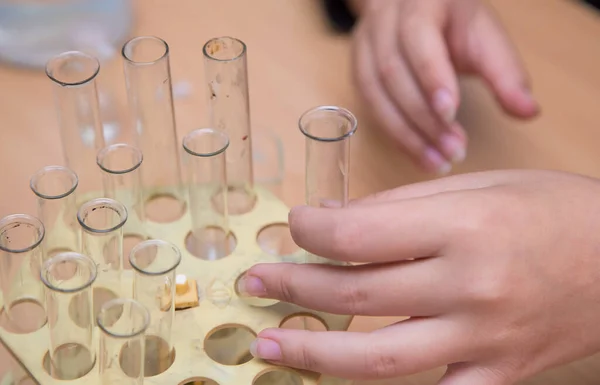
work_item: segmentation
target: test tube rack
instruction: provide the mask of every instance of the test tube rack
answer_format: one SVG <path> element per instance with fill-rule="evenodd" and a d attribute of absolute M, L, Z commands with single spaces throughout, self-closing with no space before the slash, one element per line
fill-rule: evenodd
<path fill-rule="evenodd" d="M 255 186 L 256 202 L 252 211 L 242 215 L 230 216 L 230 227 L 238 244 L 232 254 L 222 259 L 211 261 L 199 259 L 191 254 L 186 248 L 185 239 L 191 228 L 191 218 L 188 211 L 176 222 L 168 223 L 145 222 L 145 233 L 134 218 L 124 225 L 124 236 L 138 236 L 169 241 L 178 246 L 182 253 L 182 260 L 176 272 L 196 282 L 199 293 L 199 306 L 176 311 L 171 337 L 175 350 L 175 359 L 167 370 L 157 375 L 145 378 L 144 383 L 154 385 L 181 385 L 186 384 L 223 385 L 341 385 L 349 382 L 312 373 L 276 366 L 249 356 L 248 346 L 255 334 L 266 328 L 279 326 L 292 317 L 308 316 L 321 323 L 329 330 L 347 330 L 352 317 L 311 311 L 291 304 L 269 300 L 243 298 L 236 293 L 235 286 L 238 277 L 256 263 L 290 262 L 301 263 L 306 261 L 306 252 L 300 249 L 289 255 L 277 256 L 262 250 L 257 240 L 257 234 L 269 225 L 287 225 L 288 207 L 265 187 Z M 0 327 L 0 339 L 36 383 L 44 385 L 75 384 L 101 385 L 98 370 L 98 357 L 94 367 L 88 374 L 78 379 L 66 381 L 53 378 L 44 367 L 44 359 L 47 354 L 49 334 L 47 326 L 28 334 L 14 334 Z M 230 340 L 210 353 L 206 344 L 220 344 L 219 340 L 209 338 L 217 332 L 225 329 L 222 338 Z M 134 270 L 124 270 L 124 287 L 132 286 Z M 243 334 L 244 330 L 251 331 L 250 338 L 242 339 L 236 344 L 236 334 Z M 219 363 L 214 358 L 227 360 L 228 364 Z M 80 195 L 78 200 L 85 201 L 88 197 Z M 120 296 L 127 296 L 131 293 L 114 293 Z M 6 379 L 1 385 L 8 384 L 10 380 Z M 103 287 L 108 290 L 115 290 L 110 287 Z M 12 383 L 19 383 L 17 378 Z"/>

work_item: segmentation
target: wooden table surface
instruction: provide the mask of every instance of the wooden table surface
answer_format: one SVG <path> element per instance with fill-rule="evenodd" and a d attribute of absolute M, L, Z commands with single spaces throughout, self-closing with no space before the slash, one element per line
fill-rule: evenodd
<path fill-rule="evenodd" d="M 257 132 L 273 130 L 281 137 L 285 150 L 285 179 L 280 189 L 287 204 L 293 205 L 303 201 L 304 165 L 304 146 L 296 125 L 299 115 L 308 108 L 321 104 L 335 104 L 350 108 L 359 118 L 359 130 L 352 145 L 351 194 L 357 196 L 432 177 L 415 170 L 407 159 L 378 135 L 353 87 L 350 69 L 350 42 L 348 38 L 331 34 L 317 0 L 286 1 L 276 0 L 244 1 L 220 0 L 218 8 L 214 2 L 191 0 L 167 1 L 145 0 L 136 4 L 136 22 L 133 33 L 137 35 L 151 34 L 162 37 L 170 44 L 173 83 L 186 82 L 192 86 L 190 95 L 175 101 L 179 136 L 206 124 L 206 105 L 202 87 L 203 69 L 201 48 L 206 39 L 220 35 L 231 35 L 242 39 L 248 44 L 253 129 Z M 464 102 L 458 117 L 471 135 L 467 160 L 453 172 L 465 172 L 503 168 L 548 168 L 565 170 L 600 177 L 600 110 L 597 105 L 600 98 L 600 19 L 596 13 L 570 0 L 492 0 L 493 4 L 515 40 L 533 77 L 534 91 L 543 108 L 542 116 L 530 123 L 517 122 L 503 115 L 488 93 L 477 81 L 464 79 Z M 35 199 L 28 186 L 30 175 L 41 166 L 62 162 L 56 116 L 53 107 L 50 83 L 42 72 L 2 66 L 0 70 L 0 216 L 18 212 L 35 214 Z M 529 385 L 597 385 L 600 380 L 600 362 L 593 357 L 540 375 L 522 383 Z M 116 95 L 117 108 L 111 112 L 120 118 L 123 112 L 124 92 L 120 57 L 103 65 L 100 87 Z M 360 385 L 375 384 L 423 385 L 434 384 L 442 373 L 441 369 L 393 381 L 361 382 Z M 352 329 L 369 330 L 385 325 L 394 319 L 357 318 Z"/>

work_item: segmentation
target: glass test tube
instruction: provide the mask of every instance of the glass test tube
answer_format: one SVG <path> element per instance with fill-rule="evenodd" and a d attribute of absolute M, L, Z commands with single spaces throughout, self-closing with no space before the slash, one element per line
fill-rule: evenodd
<path fill-rule="evenodd" d="M 174 353 L 171 341 L 171 333 L 175 312 L 176 270 L 181 260 L 180 250 L 174 245 L 168 242 L 160 240 L 147 240 L 136 245 L 132 250 L 129 257 L 130 263 L 135 271 L 133 290 L 133 298 L 147 308 L 150 314 L 150 324 L 146 332 L 146 345 L 144 371 L 146 377 L 156 375 L 168 369 L 174 360 Z"/>
<path fill-rule="evenodd" d="M 100 310 L 96 319 L 101 332 L 99 344 L 99 369 L 101 384 L 106 385 L 118 384 L 123 385 L 142 385 L 144 380 L 145 334 L 150 322 L 150 318 L 148 310 L 138 302 L 132 299 L 118 298 L 106 302 Z"/>
<path fill-rule="evenodd" d="M 81 227 L 82 254 L 86 255 L 93 259 L 98 267 L 98 278 L 93 290 L 94 310 L 95 317 L 103 303 L 111 299 L 119 297 L 123 288 L 121 284 L 121 275 L 123 268 L 123 227 L 128 217 L 127 210 L 123 204 L 110 198 L 96 198 L 81 205 L 76 216 Z"/>
<path fill-rule="evenodd" d="M 51 58 L 46 65 L 46 74 L 52 80 L 54 85 L 55 107 L 57 112 L 64 158 L 67 166 L 74 171 L 79 178 L 79 191 L 95 194 L 91 197 L 99 197 L 102 192 L 101 175 L 98 169 L 94 165 L 97 152 L 104 147 L 105 142 L 99 108 L 96 79 L 100 70 L 100 64 L 96 58 L 82 52 L 70 51 Z"/>
<path fill-rule="evenodd" d="M 44 292 L 40 277 L 43 249 L 42 244 L 45 234 L 45 229 L 40 219 L 24 214 L 13 214 L 0 219 L 0 283 L 2 290 L 4 306 L 4 313 L 6 317 L 7 325 L 12 331 L 19 333 L 28 333 L 37 330 L 45 324 L 47 320 L 45 310 Z"/>
<path fill-rule="evenodd" d="M 230 141 L 230 146 L 227 152 L 227 181 L 229 190 L 228 205 L 230 215 L 237 215 L 249 212 L 254 206 L 256 199 L 254 188 L 250 117 L 249 92 L 247 70 L 247 52 L 245 43 L 238 39 L 230 37 L 219 37 L 209 40 L 203 47 L 205 71 L 205 77 L 208 87 L 208 94 L 210 118 L 210 126 L 225 131 Z"/>
<path fill-rule="evenodd" d="M 187 248 L 194 255 L 205 260 L 214 260 L 222 258 L 230 254 L 233 250 L 234 246 L 228 223 L 228 207 L 227 203 L 231 195 L 227 188 L 226 173 L 226 155 L 230 141 L 224 132 L 210 128 L 203 128 L 192 131 L 183 138 L 184 159 L 188 173 L 189 199 L 189 205 L 192 222 L 192 231 L 187 240 Z"/>
<path fill-rule="evenodd" d="M 349 173 L 350 139 L 357 129 L 357 120 L 350 111 L 336 106 L 320 106 L 307 111 L 299 118 L 299 128 L 306 138 L 306 144 L 305 197 L 307 205 L 315 207 L 324 207 L 337 208 L 346 206 L 349 199 Z M 308 255 L 308 260 L 315 256 Z"/>
<path fill-rule="evenodd" d="M 141 177 L 141 167 L 143 160 L 142 152 L 137 148 L 131 145 L 122 143 L 118 143 L 106 147 L 99 152 L 97 156 L 97 164 L 103 172 L 104 193 L 105 197 L 113 199 L 123 203 L 127 209 L 129 215 L 128 224 L 132 224 L 132 220 L 136 221 L 138 226 L 143 226 L 145 219 L 145 213 L 143 205 L 143 187 Z"/>
<path fill-rule="evenodd" d="M 45 261 L 42 269 L 41 278 L 46 288 L 46 301 L 50 342 L 49 350 L 50 362 L 50 373 L 54 378 L 62 380 L 72 380 L 82 377 L 92 369 L 95 363 L 95 349 L 93 341 L 93 331 L 94 325 L 92 295 L 92 287 L 97 275 L 96 263 L 89 257 L 73 252 L 60 253 Z"/>
<path fill-rule="evenodd" d="M 61 166 L 47 166 L 35 172 L 30 181 L 30 188 L 37 197 L 38 207 L 38 216 L 45 228 L 44 249 L 44 259 L 61 252 L 74 251 L 80 250 L 80 244 L 79 240 L 80 234 L 76 218 L 77 206 L 75 192 L 78 185 L 78 177 L 71 169 Z"/>
<path fill-rule="evenodd" d="M 163 222 L 171 221 L 180 217 L 185 209 L 180 162 L 173 103 L 168 44 L 160 38 L 149 36 L 131 38 L 123 47 L 124 70 L 129 102 L 137 133 L 137 146 L 145 156 L 142 177 L 146 189 L 144 201 L 148 202 L 160 197 L 171 197 L 173 205 L 163 206 L 155 215 L 154 210 L 148 209 L 148 219 Z"/>

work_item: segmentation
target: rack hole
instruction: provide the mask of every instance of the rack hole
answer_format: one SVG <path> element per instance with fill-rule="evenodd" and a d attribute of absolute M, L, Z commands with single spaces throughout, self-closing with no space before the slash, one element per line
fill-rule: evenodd
<path fill-rule="evenodd" d="M 280 325 L 280 328 L 289 329 L 304 330 L 321 332 L 322 331 L 327 331 L 328 329 L 325 322 L 317 316 L 311 314 L 305 313 L 299 313 L 288 316 L 284 319 Z"/>
<path fill-rule="evenodd" d="M 131 269 L 131 265 L 129 260 L 129 256 L 132 249 L 138 244 L 146 240 L 146 238 L 140 235 L 134 234 L 125 234 L 123 238 L 123 269 Z"/>
<path fill-rule="evenodd" d="M 46 313 L 43 305 L 36 300 L 28 299 L 20 300 L 13 303 L 10 308 L 12 320 L 8 317 L 8 315 L 4 309 L 0 312 L 0 327 L 9 332 L 16 334 L 27 334 L 37 331 L 45 325 L 47 321 Z"/>
<path fill-rule="evenodd" d="M 159 223 L 168 223 L 173 222 L 181 218 L 185 212 L 185 204 L 173 195 L 167 194 L 160 194 L 150 197 L 146 202 L 144 208 L 147 218 L 151 221 Z"/>
<path fill-rule="evenodd" d="M 277 256 L 284 256 L 289 255 L 300 249 L 293 240 L 289 229 L 289 225 L 285 223 L 275 223 L 263 227 L 259 232 L 257 236 L 257 242 L 263 251 L 269 254 Z"/>
<path fill-rule="evenodd" d="M 175 359 L 175 348 L 169 349 L 169 344 L 163 339 L 157 336 L 147 335 L 145 338 L 145 352 L 144 375 L 146 377 L 154 376 L 164 372 L 171 366 Z"/>
<path fill-rule="evenodd" d="M 186 249 L 195 257 L 205 260 L 217 260 L 225 257 L 231 254 L 235 249 L 237 245 L 237 240 L 235 236 L 231 231 L 227 233 L 224 229 L 214 226 L 208 226 L 188 233 L 185 240 Z"/>
<path fill-rule="evenodd" d="M 204 349 L 208 356 L 214 361 L 224 365 L 240 365 L 250 361 L 253 357 L 250 353 L 250 345 L 257 335 L 248 327 L 241 325 L 223 325 L 212 330 L 207 336 L 204 342 Z"/>
<path fill-rule="evenodd" d="M 227 205 L 227 211 L 228 215 L 236 216 L 246 214 L 253 210 L 257 202 L 256 194 L 250 189 L 243 186 L 238 187 L 234 186 L 230 186 L 227 191 L 226 199 Z M 223 214 L 223 210 L 225 206 L 224 201 L 224 194 L 221 192 L 214 195 L 212 199 L 212 205 L 214 210 L 218 213 Z"/>
<path fill-rule="evenodd" d="M 181 383 L 178 385 L 220 385 L 215 381 L 207 378 L 201 377 L 193 377 L 195 378 L 190 378 L 185 380 Z"/>
<path fill-rule="evenodd" d="M 44 370 L 52 377 L 59 380 L 74 380 L 82 377 L 91 371 L 95 364 L 95 360 L 90 350 L 86 347 L 77 343 L 69 343 L 59 346 L 54 352 L 54 364 L 52 363 L 49 350 L 44 356 L 43 361 Z"/>
<path fill-rule="evenodd" d="M 275 384 L 280 385 L 303 385 L 303 380 L 298 374 L 288 370 L 269 370 L 258 375 L 253 381 L 252 385 L 271 385 Z"/>

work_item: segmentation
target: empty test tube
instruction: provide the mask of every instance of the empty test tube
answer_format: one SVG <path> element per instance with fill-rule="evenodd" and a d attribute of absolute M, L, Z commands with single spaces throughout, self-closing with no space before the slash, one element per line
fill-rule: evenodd
<path fill-rule="evenodd" d="M 98 267 L 98 274 L 97 283 L 93 289 L 94 303 L 94 318 L 103 303 L 118 296 L 124 289 L 121 285 L 121 276 L 123 268 L 123 229 L 128 217 L 127 210 L 123 204 L 110 198 L 96 198 L 81 205 L 76 216 L 81 228 L 81 253 L 92 258 Z"/>
<path fill-rule="evenodd" d="M 222 131 L 210 128 L 203 128 L 192 131 L 183 138 L 184 159 L 188 173 L 189 199 L 189 207 L 192 220 L 192 231 L 186 242 L 188 250 L 197 257 L 208 260 L 214 260 L 222 258 L 230 254 L 233 250 L 232 241 L 228 223 L 228 201 L 231 194 L 227 187 L 226 174 L 226 154 L 229 144 L 228 136 Z"/>
<path fill-rule="evenodd" d="M 75 192 L 78 185 L 78 177 L 71 169 L 61 166 L 47 166 L 35 172 L 30 181 L 30 188 L 37 197 L 38 217 L 44 224 L 45 229 L 44 248 L 44 259 L 60 252 L 75 251 L 80 250 L 80 233 L 76 218 L 77 210 L 77 205 Z"/>
<path fill-rule="evenodd" d="M 238 39 L 231 37 L 218 37 L 210 40 L 203 47 L 205 71 L 205 78 L 208 88 L 210 123 L 211 127 L 224 131 L 229 138 L 230 144 L 227 153 L 227 181 L 229 190 L 228 205 L 230 215 L 237 215 L 249 212 L 254 207 L 256 200 L 254 189 L 250 117 L 249 91 L 247 69 L 247 51 L 245 43 Z"/>
<path fill-rule="evenodd" d="M 48 316 L 50 372 L 53 377 L 60 380 L 72 380 L 82 377 L 92 369 L 95 363 L 95 348 L 93 338 L 94 325 L 92 295 L 92 287 L 97 275 L 96 265 L 92 259 L 84 255 L 72 252 L 58 254 L 45 261 L 42 269 L 41 278 L 46 288 L 46 303 Z"/>
<path fill-rule="evenodd" d="M 170 197 L 173 204 L 162 206 L 159 214 L 151 214 L 155 210 L 148 210 L 148 219 L 163 222 L 171 221 L 180 217 L 185 209 L 185 197 L 183 193 L 182 179 L 173 103 L 168 44 L 160 38 L 149 36 L 142 36 L 131 39 L 123 46 L 124 70 L 129 105 L 136 130 L 137 146 L 144 155 L 144 166 L 142 170 L 142 177 L 145 189 L 144 201 L 148 202 L 160 197 Z"/>
<path fill-rule="evenodd" d="M 99 351 L 98 356 L 100 381 L 101 385 L 142 385 L 144 380 L 145 334 L 150 322 L 149 310 L 133 299 L 117 298 L 104 303 L 99 312 L 96 320 L 100 330 Z"/>
<path fill-rule="evenodd" d="M 100 197 L 102 189 L 100 172 L 94 165 L 97 152 L 104 147 L 104 138 L 99 106 L 96 81 L 100 68 L 100 64 L 96 58 L 82 52 L 70 51 L 51 58 L 46 65 L 46 75 L 52 80 L 61 139 L 66 165 L 79 176 L 79 190 L 88 193 L 94 192 L 98 194 L 91 197 Z"/>
<path fill-rule="evenodd" d="M 349 198 L 349 174 L 350 140 L 357 128 L 357 120 L 350 111 L 336 106 L 321 106 L 309 110 L 302 115 L 299 120 L 299 127 L 306 139 L 305 149 L 306 153 L 305 188 L 305 197 L 307 206 L 322 207 L 338 208 L 347 206 Z M 316 257 L 308 254 L 308 260 Z"/>
<path fill-rule="evenodd" d="M 175 314 L 176 270 L 181 260 L 180 250 L 174 245 L 168 242 L 160 240 L 147 240 L 136 245 L 132 250 L 129 257 L 130 264 L 135 271 L 133 289 L 133 298 L 148 309 L 150 316 L 150 324 L 146 332 L 146 346 L 144 370 L 146 377 L 160 374 L 169 368 L 174 359 L 174 352 L 171 337 L 171 332 Z"/>
<path fill-rule="evenodd" d="M 44 226 L 38 218 L 24 214 L 13 214 L 0 219 L 0 283 L 2 290 L 4 309 L 4 314 L 12 331 L 19 333 L 27 333 L 35 331 L 46 323 L 46 317 L 43 285 L 40 279 L 40 275 L 43 251 L 42 244 L 45 234 Z"/>
<path fill-rule="evenodd" d="M 136 147 L 128 144 L 118 143 L 106 147 L 99 152 L 97 156 L 97 164 L 103 172 L 103 176 L 104 194 L 106 198 L 110 198 L 123 203 L 127 209 L 129 215 L 128 224 L 135 224 L 137 228 L 143 227 L 145 219 L 145 211 L 143 205 L 143 188 L 141 176 L 141 168 L 143 160 L 142 152 Z"/>

